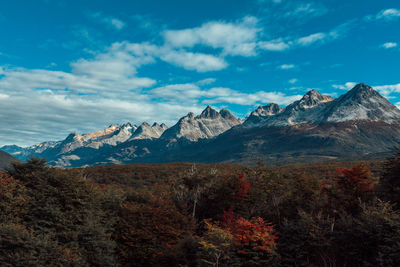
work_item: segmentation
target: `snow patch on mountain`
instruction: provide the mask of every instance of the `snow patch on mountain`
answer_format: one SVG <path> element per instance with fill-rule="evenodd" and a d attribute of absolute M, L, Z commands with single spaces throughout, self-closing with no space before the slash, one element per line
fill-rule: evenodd
<path fill-rule="evenodd" d="M 158 123 L 154 123 L 151 127 L 148 123 L 144 122 L 137 129 L 129 140 L 148 139 L 156 139 L 160 137 L 168 127 L 164 124 L 159 125 Z"/>
<path fill-rule="evenodd" d="M 219 112 L 209 106 L 198 116 L 194 116 L 194 114 L 190 113 L 179 120 L 177 124 L 165 131 L 161 138 L 172 140 L 182 138 L 186 139 L 190 141 L 197 141 L 200 139 L 207 139 L 212 138 L 228 130 L 234 126 L 240 124 L 240 121 L 235 117 L 227 110 L 223 109 Z"/>
<path fill-rule="evenodd" d="M 400 110 L 383 97 L 372 88 L 364 84 L 358 84 L 351 90 L 337 99 L 321 94 L 315 90 L 310 91 L 299 100 L 276 112 L 264 112 L 265 108 L 261 107 L 252 112 L 243 124 L 246 127 L 271 126 L 275 126 L 280 127 L 301 124 L 314 124 L 330 122 L 359 121 L 363 120 L 376 121 L 382 121 L 388 123 L 394 123 L 400 121 Z"/>

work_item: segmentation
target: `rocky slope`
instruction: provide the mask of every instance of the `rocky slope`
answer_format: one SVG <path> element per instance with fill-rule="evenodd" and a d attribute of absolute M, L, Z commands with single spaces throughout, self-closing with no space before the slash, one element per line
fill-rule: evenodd
<path fill-rule="evenodd" d="M 207 139 L 215 137 L 236 125 L 240 124 L 240 121 L 235 117 L 227 110 L 223 109 L 219 112 L 213 109 L 208 105 L 205 110 L 198 116 L 194 116 L 194 114 L 190 113 L 179 120 L 177 124 L 165 131 L 161 138 L 169 140 L 176 140 L 181 138 L 186 139 L 190 141 L 197 141 L 200 139 Z"/>
<path fill-rule="evenodd" d="M 11 155 L 5 152 L 0 150 L 0 171 L 9 168 L 13 162 L 18 162 L 19 160 Z"/>

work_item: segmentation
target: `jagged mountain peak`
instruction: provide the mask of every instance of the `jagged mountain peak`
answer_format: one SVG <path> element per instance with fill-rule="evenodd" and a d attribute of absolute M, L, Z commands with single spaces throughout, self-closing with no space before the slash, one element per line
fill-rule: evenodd
<path fill-rule="evenodd" d="M 232 115 L 230 111 L 226 109 L 221 109 L 219 113 L 224 119 L 228 119 L 233 120 L 238 119 L 233 115 Z"/>
<path fill-rule="evenodd" d="M 64 141 L 65 142 L 71 141 L 75 139 L 75 138 L 79 136 L 80 135 L 76 132 L 73 132 L 69 134 Z"/>
<path fill-rule="evenodd" d="M 126 123 L 122 125 L 121 124 L 121 128 L 130 128 L 135 127 L 137 126 L 133 125 L 129 122 Z"/>
<path fill-rule="evenodd" d="M 388 123 L 398 122 L 400 119 L 400 110 L 371 87 L 363 83 L 359 83 L 346 93 L 334 101 L 325 114 L 324 119 L 329 122 L 338 122 L 354 120 L 357 121 L 361 120 L 378 121 L 382 121 Z"/>
<path fill-rule="evenodd" d="M 138 127 L 143 127 L 141 128 L 146 127 L 151 127 L 149 123 L 145 122 L 144 122 Z"/>
<path fill-rule="evenodd" d="M 321 104 L 322 103 L 323 103 L 329 102 L 335 99 L 331 97 L 326 95 L 321 94 L 321 93 L 314 89 L 313 89 L 309 91 L 300 99 L 300 100 L 293 103 L 293 107 L 296 107 L 304 109 L 312 108 Z"/>
<path fill-rule="evenodd" d="M 199 117 L 202 118 L 206 118 L 213 119 L 218 118 L 220 114 L 215 109 L 211 108 L 212 107 L 208 105 L 202 112 Z"/>
<path fill-rule="evenodd" d="M 375 91 L 371 86 L 367 85 L 364 83 L 359 83 L 355 85 L 351 90 L 356 91 Z"/>
<path fill-rule="evenodd" d="M 240 124 L 240 121 L 236 118 L 227 110 L 223 109 L 219 112 L 208 105 L 199 116 L 194 117 L 193 113 L 190 113 L 186 116 L 181 118 L 175 125 L 170 128 L 166 130 L 162 136 L 163 139 L 174 140 L 182 138 L 192 141 L 196 141 L 199 139 L 205 139 L 212 138 L 222 133 L 236 125 Z"/>
<path fill-rule="evenodd" d="M 274 103 L 270 103 L 270 104 L 263 106 L 258 106 L 258 108 L 252 112 L 251 112 L 250 116 L 268 116 L 275 115 L 279 113 L 284 109 L 279 106 L 279 105 Z"/>
<path fill-rule="evenodd" d="M 344 95 L 343 96 L 343 97 L 357 99 L 366 99 L 372 97 L 376 97 L 383 98 L 378 92 L 371 87 L 363 83 L 360 83 L 356 85 Z"/>
<path fill-rule="evenodd" d="M 192 112 L 190 112 L 184 117 L 183 118 L 187 117 L 188 118 L 194 118 L 194 113 Z"/>
<path fill-rule="evenodd" d="M 155 139 L 160 137 L 167 128 L 168 127 L 163 127 L 156 122 L 152 124 L 152 126 L 146 122 L 143 122 L 136 130 L 132 135 L 130 139 L 130 140 L 147 139 Z"/>

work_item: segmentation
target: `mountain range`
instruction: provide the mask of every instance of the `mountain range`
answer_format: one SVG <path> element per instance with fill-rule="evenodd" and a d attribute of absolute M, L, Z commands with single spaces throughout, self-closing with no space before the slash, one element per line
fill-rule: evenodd
<path fill-rule="evenodd" d="M 257 108 L 243 121 L 235 117 L 226 108 L 218 111 L 209 106 L 198 116 L 190 113 L 180 119 L 176 124 L 169 128 L 164 124 L 153 124 L 143 123 L 139 126 L 128 123 L 121 125 L 111 125 L 106 129 L 84 134 L 72 133 L 63 140 L 45 142 L 24 148 L 13 145 L 4 146 L 0 148 L 18 158 L 24 160 L 31 156 L 46 158 L 50 164 L 65 167 L 139 162 L 154 163 L 183 161 L 188 162 L 230 162 L 250 164 L 262 159 L 268 164 L 307 163 L 330 160 L 349 160 L 379 158 L 391 152 L 400 140 L 400 110 L 371 87 L 361 83 L 336 99 L 313 90 L 309 91 L 299 100 L 285 107 L 272 103 Z"/>

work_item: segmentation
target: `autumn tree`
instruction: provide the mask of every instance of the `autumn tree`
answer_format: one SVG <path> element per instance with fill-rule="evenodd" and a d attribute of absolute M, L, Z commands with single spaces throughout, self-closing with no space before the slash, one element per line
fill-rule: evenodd
<path fill-rule="evenodd" d="M 120 210 L 118 226 L 114 237 L 118 244 L 117 252 L 123 266 L 151 266 L 155 264 L 176 245 L 182 239 L 186 236 L 192 234 L 195 226 L 193 220 L 185 214 L 180 213 L 173 202 L 169 197 L 169 191 L 164 187 L 156 190 L 156 192 L 140 192 L 139 195 L 128 197 L 128 201 L 123 204 Z"/>
<path fill-rule="evenodd" d="M 328 201 L 332 210 L 337 210 L 344 209 L 350 213 L 359 211 L 359 207 L 360 201 L 369 201 L 373 196 L 373 182 L 370 169 L 364 164 L 354 166 L 350 169 L 344 168 L 338 169 L 335 177 L 329 181 L 325 182 L 322 182 L 322 189 L 328 196 Z"/>
<path fill-rule="evenodd" d="M 22 222 L 26 228 L 32 230 L 35 236 L 46 235 L 71 255 L 78 257 L 82 256 L 83 262 L 92 265 L 113 265 L 115 261 L 114 250 L 115 244 L 111 237 L 114 222 L 112 214 L 114 210 L 107 210 L 102 199 L 103 195 L 99 193 L 97 185 L 91 183 L 86 180 L 75 170 L 68 171 L 50 167 L 42 160 L 33 158 L 25 163 L 16 163 L 8 173 L 17 181 L 25 187 L 28 201 L 25 212 L 22 218 Z"/>

